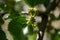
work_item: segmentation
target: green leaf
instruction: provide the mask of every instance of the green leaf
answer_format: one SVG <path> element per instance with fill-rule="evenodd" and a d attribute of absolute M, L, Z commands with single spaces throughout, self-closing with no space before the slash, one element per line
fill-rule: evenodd
<path fill-rule="evenodd" d="M 2 15 L 0 13 L 0 28 L 1 30 L 1 26 L 4 22 L 2 18 Z"/>
<path fill-rule="evenodd" d="M 60 20 L 60 14 L 59 17 L 56 19 Z"/>
<path fill-rule="evenodd" d="M 33 34 L 33 32 L 34 34 L 33 27 L 30 23 L 28 26 L 28 30 L 29 34 Z"/>
<path fill-rule="evenodd" d="M 55 30 L 55 33 L 53 35 L 52 33 L 51 40 L 60 40 L 60 36 L 59 32 L 58 34 L 59 30 Z"/>
<path fill-rule="evenodd" d="M 39 4 L 43 4 L 45 0 L 23 0 L 26 4 L 32 7 L 33 7 Z"/>
<path fill-rule="evenodd" d="M 36 40 L 36 35 L 37 37 L 36 33 L 32 33 L 34 34 L 30 34 L 28 37 L 28 40 Z"/>
<path fill-rule="evenodd" d="M 5 33 L 1 30 L 0 31 L 0 40 L 7 40 L 6 37 Z"/>
<path fill-rule="evenodd" d="M 44 5 L 46 8 L 48 6 L 51 0 L 45 0 Z"/>
<path fill-rule="evenodd" d="M 4 22 L 2 18 L 1 16 L 0 18 L 0 27 Z"/>
<path fill-rule="evenodd" d="M 2 0 L 0 0 L 0 9 L 4 9 L 4 1 Z"/>
<path fill-rule="evenodd" d="M 7 13 L 13 10 L 14 10 L 15 6 L 15 0 L 4 0 L 5 2 L 6 7 L 4 9 Z"/>
<path fill-rule="evenodd" d="M 4 7 L 4 5 L 2 4 L 0 4 L 0 9 L 3 9 Z"/>
<path fill-rule="evenodd" d="M 26 20 L 24 16 L 22 15 L 18 16 L 16 15 L 12 17 L 15 17 L 13 18 L 12 18 L 11 22 L 9 24 L 8 29 L 12 36 L 13 36 L 14 40 L 25 40 L 25 38 L 23 34 L 23 28 L 26 27 Z"/>
<path fill-rule="evenodd" d="M 56 36 L 53 36 L 52 40 L 60 40 L 60 35 L 56 34 L 54 35 Z"/>
<path fill-rule="evenodd" d="M 5 3 L 8 8 L 9 6 L 9 10 L 11 7 L 13 9 L 15 4 L 15 0 L 5 0 Z"/>

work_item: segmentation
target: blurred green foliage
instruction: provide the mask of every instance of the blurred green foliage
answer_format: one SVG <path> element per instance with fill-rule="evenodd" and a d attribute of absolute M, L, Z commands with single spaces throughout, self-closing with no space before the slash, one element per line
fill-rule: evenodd
<path fill-rule="evenodd" d="M 39 14 L 40 12 L 40 16 L 43 12 L 41 14 L 41 12 L 34 9 L 35 6 L 41 4 L 42 4 L 47 8 L 50 3 L 50 0 L 22 0 L 18 2 L 15 1 L 17 0 L 2 0 L 4 1 L 0 2 L 0 12 L 1 10 L 5 11 L 5 12 L 10 14 L 8 18 L 8 19 L 12 19 L 11 20 L 8 25 L 8 30 L 12 36 L 13 38 L 13 40 L 35 40 L 39 30 L 40 32 L 42 29 L 41 30 L 42 26 L 41 28 L 42 24 L 41 22 L 37 23 L 35 20 L 35 16 Z M 32 17 L 28 19 L 30 20 L 26 20 L 26 18 L 24 14 L 20 12 L 23 10 L 21 2 L 23 1 L 28 5 L 33 8 L 32 9 L 32 10 L 29 11 L 30 17 Z M 49 32 L 51 29 L 55 29 L 53 27 L 52 28 L 50 24 L 49 24 L 46 29 L 47 29 L 47 30 L 51 35 L 51 40 L 60 40 L 60 34 L 57 33 L 60 31 L 60 30 L 56 29 L 54 34 L 52 34 Z M 6 35 L 3 30 L 2 31 L 1 25 L 4 23 L 2 14 L 4 13 L 0 13 L 0 40 L 8 40 L 6 37 Z M 47 22 L 50 23 L 55 20 L 60 20 L 60 14 L 58 18 L 56 18 L 54 14 L 50 14 L 48 15 L 50 18 L 51 19 Z M 27 25 L 28 27 L 28 31 L 27 35 L 24 35 L 23 31 L 23 27 L 24 29 Z M 35 31 L 34 30 L 35 27 L 38 27 L 38 31 L 37 32 Z M 52 9 L 54 9 L 53 7 Z M 54 4 L 54 3 L 53 2 L 53 4 Z M 49 10 L 49 9 L 48 8 L 48 10 Z M 36 14 L 36 12 L 37 12 L 37 13 Z M 43 15 L 44 15 L 44 14 L 43 13 Z M 27 22 L 28 22 L 28 23 L 27 24 Z"/>

